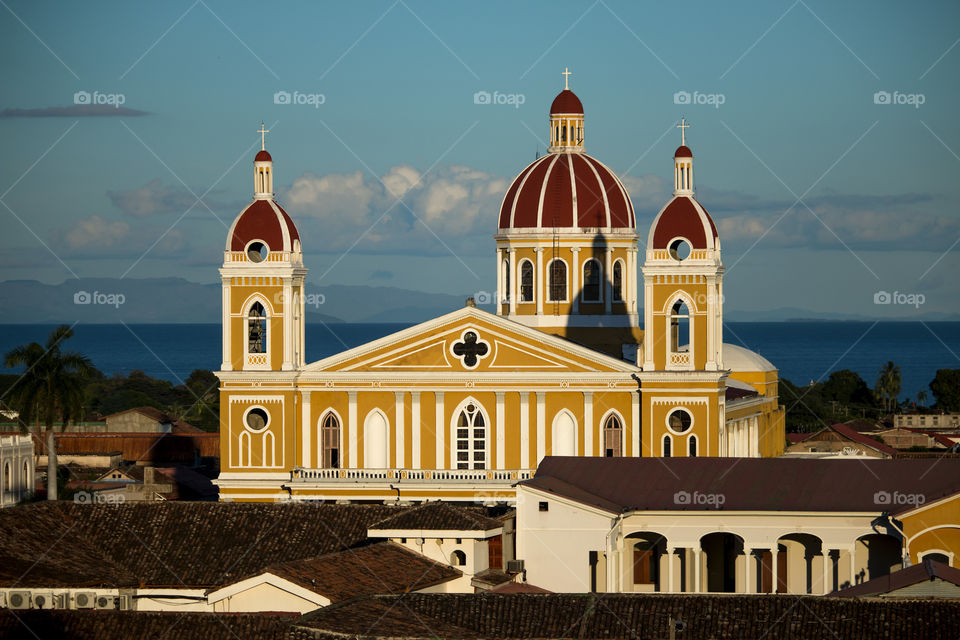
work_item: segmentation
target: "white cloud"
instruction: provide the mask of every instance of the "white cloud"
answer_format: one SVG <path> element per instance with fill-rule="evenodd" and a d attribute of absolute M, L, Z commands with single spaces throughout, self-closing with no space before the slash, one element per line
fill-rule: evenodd
<path fill-rule="evenodd" d="M 111 247 L 127 237 L 130 232 L 130 225 L 124 221 L 107 221 L 96 214 L 87 219 L 77 222 L 75 226 L 66 233 L 65 238 L 67 246 L 73 249 L 81 249 L 93 247 Z"/>

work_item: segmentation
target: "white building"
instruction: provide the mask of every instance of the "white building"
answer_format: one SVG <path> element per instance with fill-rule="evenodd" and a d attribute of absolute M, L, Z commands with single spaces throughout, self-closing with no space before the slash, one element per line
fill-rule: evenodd
<path fill-rule="evenodd" d="M 0 494 L 0 506 L 5 507 L 15 505 L 33 494 L 35 489 L 34 458 L 34 444 L 31 436 L 27 435 L 0 436 L 0 480 L 2 487 Z"/>

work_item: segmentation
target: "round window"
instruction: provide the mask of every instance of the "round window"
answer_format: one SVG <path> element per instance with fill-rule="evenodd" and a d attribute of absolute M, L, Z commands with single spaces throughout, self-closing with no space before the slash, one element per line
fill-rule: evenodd
<path fill-rule="evenodd" d="M 684 409 L 675 409 L 668 415 L 667 422 L 669 428 L 673 431 L 679 433 L 683 433 L 690 429 L 692 422 L 692 417 L 690 413 Z"/>
<path fill-rule="evenodd" d="M 679 238 L 671 242 L 669 249 L 671 257 L 679 261 L 681 261 L 689 257 L 691 250 L 691 246 L 686 240 Z"/>
<path fill-rule="evenodd" d="M 262 262 L 267 256 L 269 252 L 267 247 L 263 242 L 255 241 L 247 246 L 247 255 L 249 260 L 256 263 Z"/>
<path fill-rule="evenodd" d="M 266 428 L 269 423 L 269 415 L 263 408 L 255 407 L 247 411 L 244 421 L 248 429 L 255 431 L 260 431 Z"/>

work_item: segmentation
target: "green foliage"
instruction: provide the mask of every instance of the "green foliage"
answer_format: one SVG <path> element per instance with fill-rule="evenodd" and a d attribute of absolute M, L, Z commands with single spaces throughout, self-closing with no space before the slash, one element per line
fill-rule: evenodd
<path fill-rule="evenodd" d="M 877 380 L 875 384 L 874 390 L 882 405 L 886 411 L 894 411 L 898 406 L 898 399 L 901 389 L 901 375 L 900 368 L 894 362 L 889 361 L 879 370 Z"/>
<path fill-rule="evenodd" d="M 807 386 L 797 386 L 784 377 L 780 381 L 780 399 L 787 409 L 786 416 L 786 431 L 791 432 L 813 432 L 827 426 L 857 418 L 875 419 L 881 417 L 882 412 L 866 384 L 857 373 L 847 370 L 842 370 L 833 373 L 826 381 Z"/>
<path fill-rule="evenodd" d="M 960 369 L 939 369 L 936 373 L 934 380 L 929 385 L 935 401 L 935 405 L 938 410 L 949 412 L 953 412 L 960 411 Z"/>
<path fill-rule="evenodd" d="M 875 406 L 874 398 L 865 381 L 856 373 L 848 369 L 832 372 L 822 387 L 822 397 L 828 401 L 835 401 L 846 404 L 855 404 L 869 406 Z"/>

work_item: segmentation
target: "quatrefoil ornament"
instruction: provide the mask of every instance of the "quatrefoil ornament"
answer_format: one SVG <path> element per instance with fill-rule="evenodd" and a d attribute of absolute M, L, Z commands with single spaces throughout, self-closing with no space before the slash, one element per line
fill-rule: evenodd
<path fill-rule="evenodd" d="M 476 367 L 481 359 L 488 355 L 490 351 L 489 345 L 487 342 L 480 339 L 476 331 L 468 330 L 463 333 L 460 341 L 454 343 L 451 349 L 453 354 L 460 359 L 465 368 L 472 369 Z"/>

